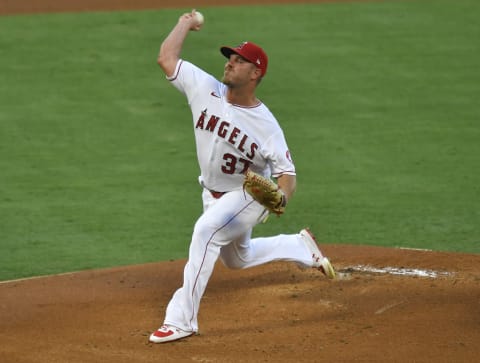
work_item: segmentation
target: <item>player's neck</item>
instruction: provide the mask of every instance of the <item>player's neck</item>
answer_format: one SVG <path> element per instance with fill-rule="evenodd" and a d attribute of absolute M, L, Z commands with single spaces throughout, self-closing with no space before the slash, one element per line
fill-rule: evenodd
<path fill-rule="evenodd" d="M 247 92 L 244 90 L 229 88 L 227 90 L 227 101 L 232 104 L 247 107 L 257 106 L 260 102 L 253 92 Z"/>

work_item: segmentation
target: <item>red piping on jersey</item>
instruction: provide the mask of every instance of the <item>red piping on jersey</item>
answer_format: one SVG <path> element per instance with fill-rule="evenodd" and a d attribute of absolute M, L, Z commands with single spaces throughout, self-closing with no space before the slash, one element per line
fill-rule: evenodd
<path fill-rule="evenodd" d="M 231 104 L 232 106 L 241 108 L 250 109 L 258 107 L 262 105 L 262 103 L 260 100 L 259 103 L 255 105 L 251 106 L 246 106 L 234 104 Z"/>
<path fill-rule="evenodd" d="M 294 171 L 284 171 L 280 173 L 271 174 L 274 178 L 278 178 L 284 175 L 296 176 L 296 172 Z"/>
<path fill-rule="evenodd" d="M 170 82 L 175 81 L 178 76 L 178 75 L 180 71 L 180 69 L 183 63 L 183 60 L 180 60 L 180 64 L 178 65 L 177 72 L 172 75 L 171 77 L 167 77 Z"/>

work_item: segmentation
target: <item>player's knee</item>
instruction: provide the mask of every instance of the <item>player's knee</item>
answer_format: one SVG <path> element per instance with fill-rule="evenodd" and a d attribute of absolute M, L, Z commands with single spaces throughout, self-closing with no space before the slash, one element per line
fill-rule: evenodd
<path fill-rule="evenodd" d="M 212 243 L 221 246 L 221 242 L 218 237 L 218 233 L 216 231 L 216 227 L 198 220 L 194 227 L 193 236 L 192 240 L 200 241 L 204 241 L 205 244 Z"/>
<path fill-rule="evenodd" d="M 220 224 L 213 221 L 200 218 L 196 223 L 194 227 L 194 237 L 207 241 L 209 243 L 213 243 L 219 246 L 224 246 L 230 243 L 231 239 L 232 239 L 230 231 L 225 228 Z"/>
<path fill-rule="evenodd" d="M 220 259 L 225 266 L 231 269 L 241 269 L 246 268 L 247 264 L 247 256 L 243 256 L 233 243 L 222 248 L 220 254 Z"/>
<path fill-rule="evenodd" d="M 235 270 L 244 268 L 244 265 L 242 261 L 237 258 L 231 258 L 231 256 L 227 257 L 221 255 L 220 258 L 220 259 L 224 265 L 225 266 L 230 269 L 235 269 Z"/>

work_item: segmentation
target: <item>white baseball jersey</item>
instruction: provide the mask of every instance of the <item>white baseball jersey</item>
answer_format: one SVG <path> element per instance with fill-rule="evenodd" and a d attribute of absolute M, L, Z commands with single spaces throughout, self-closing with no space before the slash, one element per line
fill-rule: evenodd
<path fill-rule="evenodd" d="M 246 107 L 228 103 L 226 98 L 227 86 L 196 66 L 184 60 L 179 60 L 173 75 L 167 78 L 172 84 L 186 96 L 192 112 L 197 153 L 201 174 L 199 178 L 201 184 L 208 189 L 223 192 L 233 191 L 242 188 L 244 177 L 242 173 L 248 168 L 267 177 L 278 177 L 284 174 L 295 175 L 295 168 L 291 158 L 283 132 L 274 116 L 262 102 L 252 107 Z"/>

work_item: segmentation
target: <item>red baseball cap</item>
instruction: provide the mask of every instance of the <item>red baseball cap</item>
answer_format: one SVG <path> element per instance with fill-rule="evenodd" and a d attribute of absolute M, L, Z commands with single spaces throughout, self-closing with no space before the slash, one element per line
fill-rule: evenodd
<path fill-rule="evenodd" d="M 236 47 L 221 46 L 220 50 L 223 55 L 228 58 L 234 53 L 239 55 L 248 61 L 256 65 L 261 71 L 262 78 L 266 74 L 268 63 L 268 58 L 266 54 L 263 49 L 259 46 L 251 42 L 244 42 Z"/>

